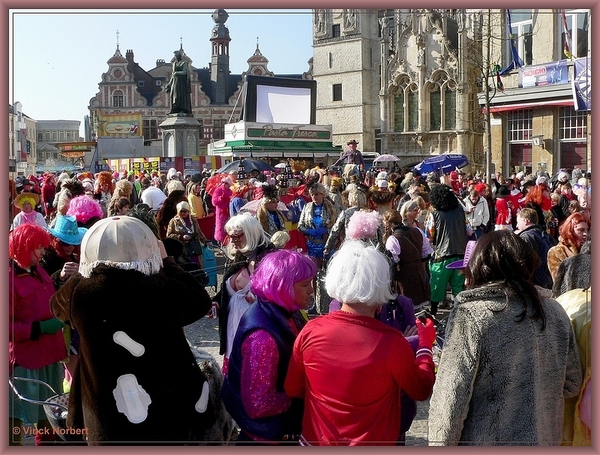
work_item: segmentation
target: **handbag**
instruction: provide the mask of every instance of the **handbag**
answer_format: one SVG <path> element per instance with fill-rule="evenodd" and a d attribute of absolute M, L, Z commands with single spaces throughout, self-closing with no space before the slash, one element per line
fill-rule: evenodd
<path fill-rule="evenodd" d="M 185 243 L 186 252 L 188 256 L 201 256 L 202 254 L 202 246 L 201 242 L 197 239 L 193 239 Z"/>

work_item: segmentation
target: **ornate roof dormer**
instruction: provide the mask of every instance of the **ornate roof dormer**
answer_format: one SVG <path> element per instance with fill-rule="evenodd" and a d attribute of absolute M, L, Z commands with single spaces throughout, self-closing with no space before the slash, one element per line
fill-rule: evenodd
<path fill-rule="evenodd" d="M 127 59 L 121 54 L 119 47 L 119 34 L 118 29 L 116 33 L 117 37 L 116 50 L 114 55 L 106 62 L 110 64 L 113 63 L 127 63 Z"/>
<path fill-rule="evenodd" d="M 269 60 L 265 57 L 262 54 L 259 47 L 258 36 L 256 49 L 253 55 L 247 61 L 249 66 L 246 74 L 256 75 L 263 76 L 274 76 L 274 73 L 268 70 L 268 64 Z"/>

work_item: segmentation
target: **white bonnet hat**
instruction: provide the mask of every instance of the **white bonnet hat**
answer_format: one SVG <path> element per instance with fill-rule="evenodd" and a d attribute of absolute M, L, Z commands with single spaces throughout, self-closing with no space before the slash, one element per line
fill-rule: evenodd
<path fill-rule="evenodd" d="M 162 266 L 162 259 L 160 250 L 155 236 L 147 225 L 139 219 L 129 216 L 119 216 L 103 219 L 97 222 L 87 231 L 82 240 L 79 272 L 86 278 L 90 276 L 94 268 L 101 264 L 116 268 L 128 270 L 137 270 L 146 275 L 151 275 L 159 272 Z"/>

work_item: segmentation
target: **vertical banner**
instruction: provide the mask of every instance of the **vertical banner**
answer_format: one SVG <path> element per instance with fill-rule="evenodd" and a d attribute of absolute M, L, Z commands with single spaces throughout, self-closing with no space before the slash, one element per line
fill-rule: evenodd
<path fill-rule="evenodd" d="M 591 58 L 583 57 L 585 58 L 574 59 L 574 75 L 572 83 L 574 102 L 574 106 L 575 110 L 583 110 L 590 111 L 592 107 L 591 80 Z"/>

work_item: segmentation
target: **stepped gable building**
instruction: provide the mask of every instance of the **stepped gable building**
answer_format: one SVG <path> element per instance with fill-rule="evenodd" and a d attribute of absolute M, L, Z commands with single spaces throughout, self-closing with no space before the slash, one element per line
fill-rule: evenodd
<path fill-rule="evenodd" d="M 136 63 L 133 50 L 127 50 L 123 57 L 117 40 L 116 53 L 107 61 L 108 71 L 102 74 L 97 93 L 89 102 L 90 122 L 94 131 L 92 139 L 97 139 L 98 135 L 104 134 L 97 125 L 110 120 L 110 116 L 118 116 L 120 122 L 140 122 L 139 128 L 128 134 L 142 134 L 145 148 L 151 147 L 150 155 L 146 151 L 146 156 L 162 156 L 160 124 L 166 119 L 170 108 L 169 95 L 165 92 L 164 87 L 170 79 L 173 57 L 169 61 L 157 59 L 155 68 L 146 70 Z M 231 38 L 226 23 L 228 15 L 224 9 L 218 9 L 213 12 L 212 17 L 215 25 L 210 33 L 211 57 L 209 66 L 201 68 L 194 67 L 192 58 L 186 53 L 181 43 L 180 49 L 191 70 L 191 96 L 193 116 L 200 124 L 200 137 L 196 155 L 205 154 L 208 144 L 215 140 L 224 139 L 224 125 L 238 119 L 241 111 L 242 102 L 240 98 L 244 76 L 248 74 L 266 76 L 275 76 L 268 68 L 268 59 L 261 54 L 258 44 L 255 52 L 248 60 L 248 69 L 240 74 L 232 74 L 229 67 Z M 312 79 L 310 59 L 308 71 L 302 74 L 284 75 L 289 78 Z"/>

